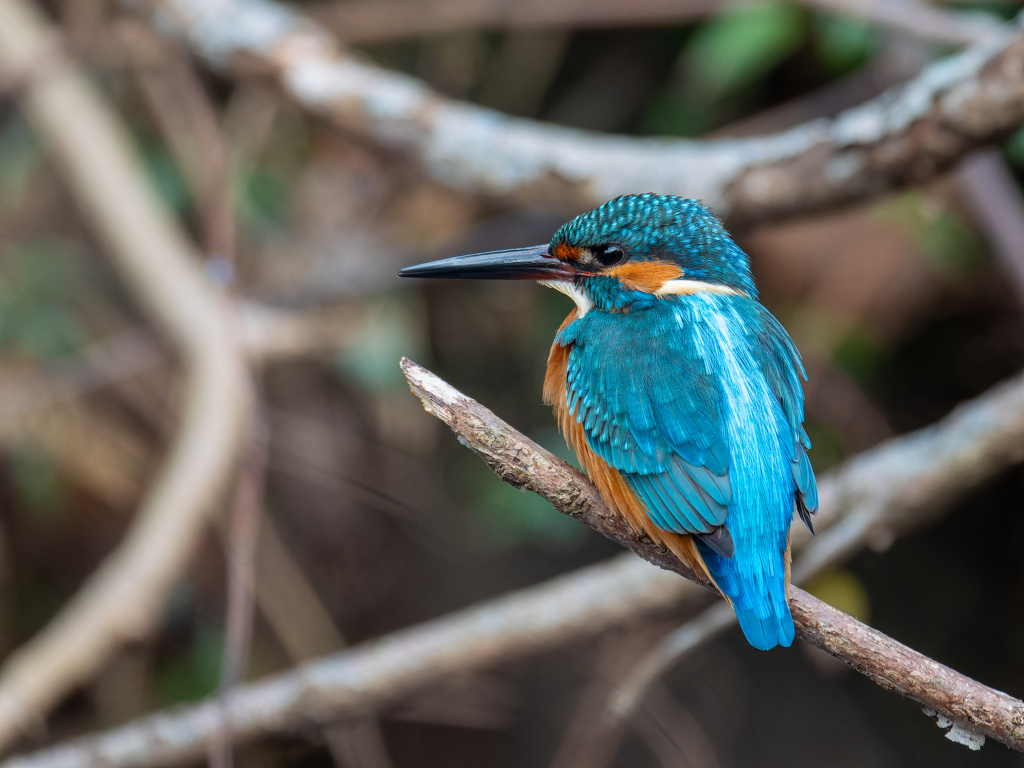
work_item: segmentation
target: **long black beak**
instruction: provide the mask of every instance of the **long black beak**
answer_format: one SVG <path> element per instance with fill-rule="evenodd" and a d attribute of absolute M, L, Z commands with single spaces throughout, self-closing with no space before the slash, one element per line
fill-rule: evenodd
<path fill-rule="evenodd" d="M 573 276 L 573 271 L 561 261 L 550 254 L 547 244 L 525 248 L 512 249 L 452 257 L 400 269 L 398 275 L 403 277 L 478 279 L 537 280 L 565 279 Z"/>

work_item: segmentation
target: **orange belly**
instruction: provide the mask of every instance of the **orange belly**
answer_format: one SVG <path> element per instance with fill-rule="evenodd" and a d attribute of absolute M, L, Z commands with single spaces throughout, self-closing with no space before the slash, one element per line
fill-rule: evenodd
<path fill-rule="evenodd" d="M 577 422 L 574 413 L 570 412 L 566 400 L 566 383 L 570 346 L 559 346 L 556 341 L 550 351 L 544 384 L 543 400 L 553 407 L 559 429 L 569 445 L 573 449 L 586 472 L 610 508 L 625 519 L 635 531 L 646 535 L 654 542 L 668 549 L 708 582 L 715 584 L 691 536 L 662 530 L 652 522 L 643 505 L 626 483 L 619 471 L 609 465 L 590 448 L 583 426 Z M 560 327 L 559 332 L 576 318 L 577 311 L 575 307 Z"/>

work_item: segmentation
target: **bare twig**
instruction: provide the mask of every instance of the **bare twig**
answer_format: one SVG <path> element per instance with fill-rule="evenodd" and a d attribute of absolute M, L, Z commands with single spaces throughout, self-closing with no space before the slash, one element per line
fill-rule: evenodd
<path fill-rule="evenodd" d="M 1018 296 L 1024 299 L 1024 196 L 1001 152 L 997 150 L 987 150 L 969 157 L 958 169 L 957 178 L 972 213 L 989 241 L 991 247 L 1011 277 Z"/>
<path fill-rule="evenodd" d="M 118 381 L 148 370 L 161 362 L 162 356 L 154 337 L 142 329 L 131 329 L 97 342 L 83 349 L 77 358 L 40 369 L 7 373 L 0 377 L 0 423 L 14 419 L 25 413 L 79 397 Z"/>
<path fill-rule="evenodd" d="M 659 676 L 678 659 L 724 629 L 735 624 L 735 614 L 727 603 L 717 602 L 659 641 L 649 650 L 624 655 L 616 675 L 610 676 L 603 670 L 598 670 L 590 687 L 580 696 L 572 726 L 567 730 L 551 768 L 602 768 L 613 763 L 628 726 L 642 727 L 641 723 L 649 715 L 648 704 L 651 690 Z M 643 702 L 644 717 L 630 721 L 629 716 Z M 639 655 L 640 662 L 631 661 Z"/>
<path fill-rule="evenodd" d="M 684 602 L 692 606 L 709 595 L 691 583 L 624 557 L 414 628 L 254 685 L 240 687 L 228 702 L 237 740 L 369 712 L 456 672 L 462 672 L 580 639 Z M 939 513 L 964 492 L 1024 458 L 1024 377 L 1019 377 L 958 408 L 936 425 L 867 452 L 820 479 L 822 507 L 816 524 L 822 529 L 842 524 L 849 532 L 844 541 L 860 541 L 865 530 L 872 545 L 883 546 L 902 531 Z M 580 511 L 605 509 L 593 488 L 580 473 L 535 447 L 490 413 L 408 360 L 403 366 L 434 411 L 455 418 L 456 411 L 444 403 L 448 397 L 473 407 L 458 424 L 460 437 L 494 462 L 501 474 L 523 487 L 542 482 L 552 483 L 559 508 Z M 200 755 L 212 731 L 213 705 L 206 703 L 190 708 L 155 715 L 93 737 L 78 740 L 7 763 L 18 768 L 55 768 L 93 762 L 113 767 L 168 765 Z M 501 464 L 497 457 L 512 455 L 512 464 Z M 623 530 L 623 543 L 633 541 Z M 807 541 L 798 535 L 795 546 Z M 1013 727 L 1024 728 L 1024 718 Z"/>
<path fill-rule="evenodd" d="M 287 548 L 272 518 L 264 512 L 260 521 L 260 533 L 256 555 L 256 597 L 258 605 L 289 657 L 296 661 L 304 661 L 338 651 L 346 645 L 345 640 L 307 578 Z"/>
<path fill-rule="evenodd" d="M 618 194 L 649 191 L 699 198 L 732 222 L 758 221 L 833 207 L 878 194 L 894 187 L 934 177 L 975 146 L 997 140 L 1024 120 L 1024 40 L 1018 24 L 1005 26 L 989 40 L 933 66 L 905 86 L 829 120 L 816 120 L 775 135 L 712 141 L 626 138 L 597 134 L 513 118 L 439 96 L 418 80 L 384 70 L 340 52 L 337 41 L 316 24 L 269 0 L 123 0 L 160 16 L 160 28 L 184 38 L 195 52 L 220 71 L 249 71 L 256 62 L 300 105 L 354 135 L 419 160 L 431 178 L 469 193 L 513 200 L 547 200 L 562 207 L 588 208 Z"/>
<path fill-rule="evenodd" d="M 645 0 L 623 3 L 616 0 L 542 2 L 537 0 L 509 4 L 500 0 L 437 0 L 425 2 L 406 0 L 332 0 L 318 3 L 304 10 L 327 25 L 345 42 L 358 44 L 373 43 L 481 27 L 503 29 L 595 28 L 685 22 L 728 10 L 734 3 L 724 0 Z M 978 42 L 998 24 L 981 14 L 959 14 L 933 7 L 918 0 L 802 0 L 806 5 L 849 14 L 931 41 L 955 45 Z"/>
<path fill-rule="evenodd" d="M 224 644 L 217 700 L 222 704 L 221 724 L 210 744 L 209 761 L 211 768 L 230 768 L 234 764 L 233 743 L 228 713 L 223 704 L 227 696 L 243 679 L 249 656 L 255 605 L 257 549 L 267 463 L 266 426 L 262 417 L 257 417 L 250 431 L 246 455 L 239 469 L 231 518 L 226 544 L 228 567 L 228 589 Z"/>
<path fill-rule="evenodd" d="M 651 685 L 670 668 L 703 644 L 735 623 L 735 614 L 727 603 L 715 603 L 674 631 L 636 664 L 631 674 L 627 676 L 623 685 L 609 696 L 607 710 L 601 719 L 610 727 L 621 727 L 619 721 L 632 714 Z"/>
<path fill-rule="evenodd" d="M 1018 751 L 1024 751 L 1024 702 L 982 685 L 906 647 L 834 609 L 795 586 L 789 589 L 797 636 L 840 659 L 886 688 L 913 700 L 962 724 L 960 729 L 989 736 Z M 423 402 L 425 408 L 450 426 L 459 436 L 461 442 L 479 455 L 502 479 L 517 487 L 532 490 L 551 502 L 555 509 L 573 517 L 653 563 L 704 585 L 691 569 L 618 518 L 596 497 L 596 489 L 579 473 L 497 418 L 495 415 L 415 363 L 404 359 L 402 365 L 413 391 Z M 721 624 L 712 613 L 707 622 Z"/>
<path fill-rule="evenodd" d="M 119 26 L 119 39 L 135 70 L 146 102 L 191 189 L 192 198 L 203 222 L 203 249 L 208 259 L 234 260 L 235 237 L 228 150 L 217 112 L 188 57 L 154 33 L 149 27 L 139 21 L 126 21 Z"/>
<path fill-rule="evenodd" d="M 829 606 L 794 586 L 789 594 L 798 636 L 860 671 L 881 686 L 923 704 L 928 709 L 952 719 L 957 732 L 964 735 L 965 743 L 976 743 L 979 737 L 989 736 L 1018 751 L 1024 751 L 1024 702 L 982 685 L 910 649 Z M 451 426 L 463 444 L 475 451 L 505 482 L 534 491 L 551 502 L 557 510 L 576 518 L 655 564 L 703 584 L 690 569 L 637 532 L 631 532 L 631 540 L 623 536 L 624 520 L 612 520 L 608 508 L 593 502 L 594 489 L 579 473 L 551 456 L 489 412 L 419 366 L 403 360 L 403 366 L 414 392 L 421 398 L 426 409 Z M 723 625 L 722 618 L 713 610 L 704 622 L 713 627 Z"/>
<path fill-rule="evenodd" d="M 298 662 L 340 651 L 345 645 L 344 638 L 308 580 L 288 550 L 270 517 L 264 513 L 260 522 L 260 534 L 256 556 L 256 597 L 259 607 L 292 660 Z M 339 768 L 389 768 L 390 760 L 378 724 L 371 717 L 358 722 L 328 725 L 324 730 L 325 740 Z"/>
<path fill-rule="evenodd" d="M 117 121 L 86 82 L 66 65 L 32 79 L 19 98 L 27 118 L 48 144 L 69 185 L 137 299 L 179 351 L 188 375 L 182 424 L 162 470 L 125 541 L 54 621 L 38 636 L 8 660 L 0 676 L 0 744 L 7 744 L 36 721 L 71 689 L 88 679 L 121 642 L 147 634 L 156 623 L 166 594 L 183 570 L 214 500 L 219 496 L 235 457 L 249 404 L 244 365 L 230 334 L 224 304 L 197 268 L 194 250 L 177 229 L 147 183 Z M 45 60 L 59 39 L 35 9 L 20 0 L 0 0 L 0 67 L 20 73 Z"/>
<path fill-rule="evenodd" d="M 934 661 L 795 588 L 790 603 L 798 634 L 807 642 L 840 659 L 884 688 L 923 704 L 930 715 L 941 714 L 952 720 L 951 735 L 957 735 L 962 742 L 978 748 L 986 735 L 1019 752 L 1024 752 L 1024 702 L 982 685 L 972 679 Z"/>
<path fill-rule="evenodd" d="M 928 41 L 953 45 L 962 45 L 983 41 L 996 30 L 998 23 L 993 17 L 978 13 L 957 13 L 936 7 L 923 0 L 802 0 L 805 5 L 852 16 Z"/>
<path fill-rule="evenodd" d="M 637 731 L 660 761 L 663 768 L 675 768 L 681 764 L 692 768 L 718 768 L 719 762 L 704 726 L 663 686 L 657 686 L 646 703 L 645 710 L 646 718 L 637 724 Z M 594 765 L 587 768 L 598 768 Z"/>
<path fill-rule="evenodd" d="M 675 0 L 642 0 L 626 4 L 613 0 L 599 0 L 583 3 L 567 0 L 552 2 L 533 0 L 507 4 L 498 0 L 429 0 L 423 3 L 406 0 L 357 0 L 353 2 L 319 2 L 307 10 L 315 18 L 325 23 L 343 40 L 349 43 L 373 43 L 481 27 L 507 29 L 581 28 L 676 22 L 699 18 L 721 11 L 725 3 L 720 0 L 690 0 L 682 3 Z"/>
<path fill-rule="evenodd" d="M 171 360 L 157 338 L 146 329 L 136 328 L 121 332 L 87 347 L 76 358 L 29 371 L 6 372 L 0 375 L 0 424 L 24 413 L 76 398 L 160 366 L 170 367 Z M 334 353 L 348 345 L 356 336 L 363 319 L 363 312 L 356 306 L 344 306 L 301 312 L 286 311 L 252 302 L 240 302 L 237 306 L 237 317 L 242 343 L 249 359 L 255 364 Z"/>
<path fill-rule="evenodd" d="M 829 544 L 810 549 L 797 566 L 811 576 L 818 560 L 834 559 L 867 543 L 876 549 L 884 549 L 904 532 L 940 516 L 963 493 L 1024 459 L 1024 377 L 1020 375 L 956 409 L 936 424 L 906 436 L 890 440 L 844 463 L 841 469 L 825 474 L 819 481 L 820 511 L 814 522 L 820 540 Z M 585 476 L 544 451 L 488 411 L 415 363 L 403 359 L 403 370 L 426 409 L 448 424 L 509 484 L 544 494 L 558 510 L 575 517 L 628 548 L 647 547 L 641 554 L 646 559 L 671 557 L 656 551 L 651 543 L 635 542 L 633 531 L 607 509 Z M 814 540 L 804 526 L 793 526 L 793 547 L 800 552 Z M 843 536 L 820 536 L 834 526 L 842 526 Z M 568 484 L 558 482 L 567 474 L 579 482 Z M 513 462 L 505 461 L 514 449 L 521 452 Z"/>
<path fill-rule="evenodd" d="M 156 368 L 168 369 L 171 363 L 157 339 L 146 330 L 134 329 L 111 337 L 84 350 L 79 359 L 43 370 L 0 378 L 0 424 L 34 409 L 51 407 L 56 403 L 78 397 L 95 388 L 117 383 L 128 377 Z M 325 608 L 275 532 L 272 522 L 265 518 L 260 521 L 257 578 L 257 599 L 262 610 L 293 660 L 301 661 L 340 650 L 345 644 Z M 349 335 L 343 323 L 353 317 L 352 311 L 328 312 L 311 319 L 306 315 L 294 315 L 250 304 L 239 306 L 241 319 L 258 316 L 271 328 L 284 321 L 301 329 L 311 322 L 317 326 L 327 349 L 335 349 Z M 359 756 L 359 767 L 388 765 L 382 741 L 374 723 L 369 720 L 355 728 L 330 726 L 324 733 L 332 749 Z M 247 348 L 256 363 L 268 361 L 265 329 L 246 333 Z M 319 351 L 316 343 L 311 346 L 302 345 L 309 351 Z M 308 340 L 306 333 L 298 333 L 297 338 Z M 244 473 L 240 481 L 255 479 Z"/>

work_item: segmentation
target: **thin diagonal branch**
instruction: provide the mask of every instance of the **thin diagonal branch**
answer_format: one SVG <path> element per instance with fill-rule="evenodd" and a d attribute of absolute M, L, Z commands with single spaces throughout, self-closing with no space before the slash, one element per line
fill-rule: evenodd
<path fill-rule="evenodd" d="M 133 328 L 101 340 L 84 349 L 78 357 L 27 372 L 6 373 L 0 376 L 0 424 L 24 413 L 73 399 L 160 366 L 170 367 L 172 362 L 156 335 L 147 329 Z M 357 306 L 344 306 L 304 312 L 291 312 L 251 302 L 238 302 L 237 307 L 240 340 L 251 363 L 256 364 L 335 353 L 351 343 L 362 323 L 362 313 Z"/>
<path fill-rule="evenodd" d="M 816 120 L 775 135 L 719 140 L 642 139 L 600 134 L 515 118 L 440 96 L 418 80 L 383 69 L 343 52 L 337 40 L 321 27 L 274 0 L 122 0 L 159 18 L 159 29 L 183 38 L 194 52 L 219 71 L 241 75 L 256 67 L 274 79 L 297 104 L 351 134 L 385 149 L 418 160 L 431 178 L 467 193 L 512 201 L 545 200 L 561 207 L 589 208 L 621 193 L 659 192 L 701 199 L 732 224 L 769 220 L 838 206 L 880 194 L 892 188 L 933 178 L 977 145 L 997 141 L 1024 120 L 1024 40 L 1019 23 L 1004 26 L 984 42 L 932 66 L 904 86 L 829 120 Z"/>
<path fill-rule="evenodd" d="M 797 637 L 840 659 L 881 686 L 961 723 L 962 729 L 996 739 L 1015 750 L 1024 752 L 1024 702 L 981 684 L 909 648 L 828 605 L 793 585 L 789 596 Z M 517 487 L 534 491 L 552 503 L 556 510 L 577 519 L 650 562 L 706 586 L 690 569 L 607 508 L 588 479 L 499 419 L 494 414 L 415 363 L 404 359 L 402 365 L 411 387 L 429 411 L 451 427 L 462 443 L 479 455 L 502 479 Z"/>
<path fill-rule="evenodd" d="M 957 179 L 971 211 L 995 254 L 1008 274 L 1019 297 L 1024 299 L 1024 195 L 1002 153 L 997 150 L 987 150 L 970 157 L 958 168 Z"/>
<path fill-rule="evenodd" d="M 218 695 L 220 702 L 244 678 L 250 654 L 255 610 L 257 570 L 257 550 L 267 463 L 267 428 L 259 395 L 256 390 L 253 423 L 236 481 L 235 496 L 226 542 L 228 571 L 225 628 Z M 209 768 L 232 768 L 234 764 L 233 740 L 226 712 L 222 716 L 222 723 L 209 747 Z"/>
<path fill-rule="evenodd" d="M 900 694 L 952 719 L 956 730 L 969 739 L 982 735 L 993 738 L 1018 752 L 1024 752 L 1024 702 L 988 687 L 917 652 L 794 587 L 790 603 L 798 635 L 805 641 L 841 660 L 885 689 Z"/>

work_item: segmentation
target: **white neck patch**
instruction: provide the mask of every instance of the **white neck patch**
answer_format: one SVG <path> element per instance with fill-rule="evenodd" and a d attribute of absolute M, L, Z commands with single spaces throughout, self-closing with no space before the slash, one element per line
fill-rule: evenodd
<path fill-rule="evenodd" d="M 654 295 L 690 295 L 698 293 L 709 293 L 721 295 L 742 296 L 747 294 L 724 285 L 684 279 L 668 280 L 656 291 Z"/>
<path fill-rule="evenodd" d="M 578 309 L 577 317 L 583 317 L 593 308 L 594 304 L 584 292 L 572 282 L 557 280 L 548 280 L 544 281 L 538 281 L 540 285 L 552 288 L 572 298 L 576 304 Z"/>

